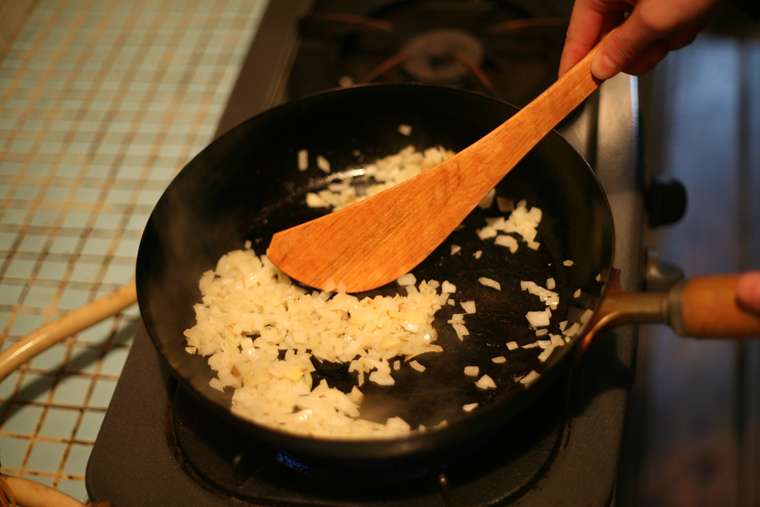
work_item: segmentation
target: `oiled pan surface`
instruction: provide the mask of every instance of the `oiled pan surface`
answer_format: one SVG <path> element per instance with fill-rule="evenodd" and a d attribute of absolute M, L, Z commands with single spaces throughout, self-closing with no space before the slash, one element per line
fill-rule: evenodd
<path fill-rule="evenodd" d="M 213 373 L 204 358 L 186 353 L 183 331 L 194 325 L 193 305 L 201 300 L 197 280 L 224 254 L 251 241 L 257 254 L 263 254 L 273 232 L 309 220 L 327 212 L 305 206 L 305 194 L 349 173 L 352 169 L 413 144 L 418 150 L 438 145 L 455 150 L 461 150 L 512 115 L 515 108 L 493 99 L 453 89 L 420 85 L 379 85 L 330 92 L 281 106 L 247 121 L 212 143 L 185 167 L 162 196 L 147 225 L 139 251 L 137 269 L 138 299 L 147 330 L 161 354 L 186 388 L 242 428 L 292 451 L 328 457 L 383 458 L 430 451 L 468 439 L 512 416 L 547 384 L 569 357 L 572 343 L 556 350 L 546 363 L 538 361 L 538 349 L 507 350 L 507 341 L 524 345 L 537 340 L 525 317 L 526 312 L 545 309 L 545 305 L 519 288 L 521 280 L 531 280 L 544 287 L 548 278 L 556 280 L 561 305 L 553 314 L 550 331 L 558 334 L 560 321 L 576 321 L 584 311 L 597 305 L 612 262 L 613 230 L 606 198 L 587 164 L 558 134 L 551 133 L 497 186 L 498 195 L 540 207 L 543 213 L 538 239 L 542 244 L 537 252 L 522 244 L 516 253 L 478 238 L 474 230 L 485 226 L 485 218 L 499 214 L 497 209 L 476 209 L 459 229 L 414 271 L 418 280 L 447 280 L 457 285 L 456 301 L 475 300 L 478 313 L 465 317 L 470 336 L 461 342 L 447 321 L 453 313 L 462 313 L 462 307 L 446 307 L 437 314 L 435 326 L 444 352 L 416 358 L 428 369 L 422 374 L 405 365 L 395 374 L 395 387 L 364 386 L 363 416 L 380 421 L 397 414 L 413 425 L 432 426 L 446 419 L 448 427 L 389 441 L 330 441 L 298 437 L 266 429 L 229 414 L 230 396 L 208 387 Z M 318 375 L 337 387 L 348 388 L 354 379 L 343 366 L 315 362 Z M 498 386 L 496 390 L 481 390 L 462 371 L 471 364 L 492 377 Z M 297 152 L 306 149 L 311 157 L 310 170 L 298 171 Z M 331 162 L 332 171 L 328 176 L 314 166 L 316 154 Z M 526 388 L 518 380 L 533 370 L 542 374 L 539 381 Z M 500 281 L 501 291 L 482 286 L 480 276 Z M 461 406 L 477 401 L 482 407 L 466 415 Z M 395 283 L 368 294 L 396 293 Z M 409 137 L 398 132 L 399 124 L 412 126 Z M 506 356 L 506 363 L 494 364 L 492 357 Z M 459 253 L 451 256 L 451 243 L 461 246 Z"/>

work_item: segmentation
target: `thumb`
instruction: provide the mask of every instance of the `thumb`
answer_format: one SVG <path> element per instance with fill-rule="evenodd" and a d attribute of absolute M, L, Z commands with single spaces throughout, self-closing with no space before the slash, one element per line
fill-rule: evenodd
<path fill-rule="evenodd" d="M 639 21 L 634 11 L 625 21 L 611 32 L 604 42 L 592 61 L 591 70 L 592 74 L 599 79 L 604 80 L 611 78 L 635 62 L 656 37 L 651 31 L 646 29 Z"/>

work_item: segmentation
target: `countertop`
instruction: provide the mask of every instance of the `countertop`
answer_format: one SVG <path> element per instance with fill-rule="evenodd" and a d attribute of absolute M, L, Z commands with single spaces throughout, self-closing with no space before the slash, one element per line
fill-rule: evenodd
<path fill-rule="evenodd" d="M 267 0 L 127 1 L 38 1 L 0 56 L 0 319 L 0 346 L 3 350 L 38 327 L 131 281 L 140 235 L 155 202 L 176 173 L 211 140 Z M 50 348 L 0 383 L 0 473 L 25 477 L 56 488 L 85 501 L 85 466 L 129 349 L 140 316 L 136 305 Z"/>

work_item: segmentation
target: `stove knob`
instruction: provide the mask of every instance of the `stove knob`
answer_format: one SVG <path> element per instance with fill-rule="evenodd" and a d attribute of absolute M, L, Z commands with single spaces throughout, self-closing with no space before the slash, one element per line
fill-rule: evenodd
<path fill-rule="evenodd" d="M 679 181 L 670 177 L 656 174 L 652 176 L 646 195 L 646 207 L 648 214 L 648 223 L 649 227 L 654 228 L 672 224 L 678 221 L 684 216 L 687 206 L 687 197 L 686 190 L 683 184 Z"/>

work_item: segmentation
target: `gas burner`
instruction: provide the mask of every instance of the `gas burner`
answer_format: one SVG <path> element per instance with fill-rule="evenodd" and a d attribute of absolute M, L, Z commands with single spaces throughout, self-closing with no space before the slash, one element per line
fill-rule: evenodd
<path fill-rule="evenodd" d="M 433 84 L 456 84 L 475 67 L 481 65 L 484 53 L 483 47 L 479 40 L 467 32 L 456 29 L 433 29 L 411 38 L 401 47 L 401 54 L 407 56 L 400 65 L 410 76 L 416 80 Z"/>
<path fill-rule="evenodd" d="M 417 0 L 394 3 L 371 12 L 339 15 L 328 12 L 313 13 L 300 20 L 300 32 L 303 38 L 300 52 L 295 60 L 289 85 L 290 98 L 296 98 L 322 90 L 355 83 L 412 81 L 459 87 L 496 97 L 518 106 L 524 106 L 555 81 L 568 19 L 543 15 L 517 3 L 493 1 L 455 2 L 436 0 Z"/>
<path fill-rule="evenodd" d="M 527 407 L 519 416 L 495 431 L 461 445 L 428 454 L 419 454 L 384 460 L 361 459 L 339 460 L 293 454 L 250 436 L 198 403 L 194 397 L 181 388 L 175 392 L 171 410 L 171 426 L 168 430 L 176 447 L 173 453 L 182 457 L 181 462 L 187 473 L 206 486 L 230 497 L 260 505 L 321 505 L 337 507 L 364 505 L 393 504 L 398 507 L 425 505 L 488 506 L 503 505 L 535 484 L 549 466 L 558 451 L 566 430 L 567 383 L 560 382 Z M 498 484 L 498 489 L 488 486 Z"/>

